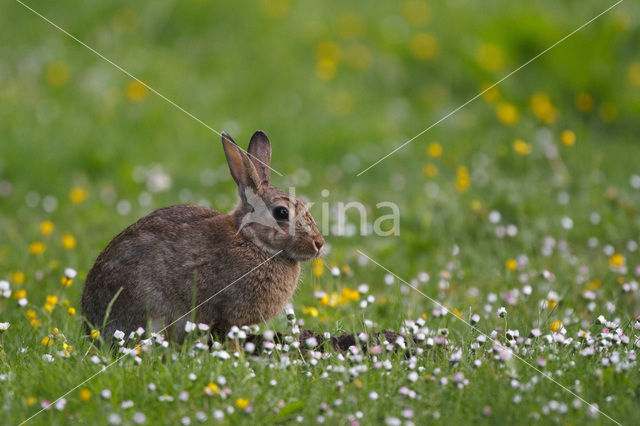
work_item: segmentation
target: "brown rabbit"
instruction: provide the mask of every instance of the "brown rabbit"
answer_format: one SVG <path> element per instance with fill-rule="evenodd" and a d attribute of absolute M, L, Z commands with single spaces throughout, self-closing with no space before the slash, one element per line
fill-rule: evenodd
<path fill-rule="evenodd" d="M 151 325 L 151 331 L 159 331 L 172 324 L 168 329 L 169 336 L 180 343 L 184 338 L 186 321 L 195 317 L 195 322 L 208 324 L 220 336 L 225 336 L 232 325 L 247 325 L 261 322 L 280 314 L 296 289 L 300 272 L 299 262 L 319 256 L 325 242 L 313 218 L 302 201 L 270 185 L 270 165 L 271 149 L 269 139 L 259 130 L 251 137 L 247 156 L 226 133 L 222 133 L 222 143 L 232 177 L 238 185 L 240 200 L 236 208 L 226 215 L 210 209 L 189 205 L 179 205 L 159 209 L 139 220 L 116 236 L 98 257 L 87 277 L 82 296 L 82 311 L 89 323 L 96 328 L 104 326 L 101 334 L 109 339 L 117 329 L 127 333 Z M 112 305 L 107 319 L 105 318 L 110 301 Z"/>

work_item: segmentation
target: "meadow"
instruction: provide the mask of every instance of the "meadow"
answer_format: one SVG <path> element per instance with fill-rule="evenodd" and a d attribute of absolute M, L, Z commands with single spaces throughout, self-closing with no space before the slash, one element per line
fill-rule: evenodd
<path fill-rule="evenodd" d="M 106 61 L 13 0 L 0 3 L 0 416 L 3 424 L 224 424 L 534 424 L 632 424 L 640 408 L 640 376 L 636 357 L 640 348 L 640 142 L 640 7 L 625 0 L 492 88 L 485 90 L 614 4 L 594 0 L 540 1 L 364 2 L 158 0 L 151 2 L 49 2 L 33 0 L 24 3 L 113 62 Z M 306 264 L 289 313 L 249 329 L 234 330 L 235 346 L 223 341 L 208 348 L 207 331 L 196 326 L 182 347 L 142 332 L 116 351 L 95 344 L 108 336 L 86 335 L 79 306 L 83 282 L 97 255 L 120 230 L 157 208 L 182 203 L 201 204 L 227 213 L 238 197 L 216 133 L 226 131 L 243 147 L 258 128 L 267 132 L 273 145 L 273 184 L 315 203 L 311 210 L 318 219 L 322 203 L 361 202 L 374 222 L 379 202 L 394 202 L 400 209 L 399 236 L 359 235 L 358 214 L 350 210 L 346 236 L 328 229 L 325 258 Z M 483 91 L 478 97 L 372 168 L 364 170 Z M 329 340 L 347 333 L 356 337 L 351 347 L 335 348 Z M 386 328 L 408 337 L 375 339 Z"/>

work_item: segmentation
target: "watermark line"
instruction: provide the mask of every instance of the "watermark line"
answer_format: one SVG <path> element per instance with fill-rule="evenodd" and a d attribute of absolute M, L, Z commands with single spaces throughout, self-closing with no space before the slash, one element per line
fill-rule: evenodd
<path fill-rule="evenodd" d="M 204 304 L 210 301 L 215 297 L 254 271 L 280 254 L 283 251 L 281 250 L 271 256 L 267 259 L 226 286 L 190 310 L 156 333 L 158 335 L 162 333 L 186 316 L 189 315 L 198 308 Z M 60 399 L 65 397 L 109 368 L 130 354 L 124 354 L 113 361 L 80 383 L 57 398 L 48 406 L 50 407 L 54 406 Z M 46 408 L 42 408 L 31 416 L 20 423 L 19 426 L 21 426 L 28 422 L 41 413 L 46 410 Z"/>
<path fill-rule="evenodd" d="M 384 156 L 357 174 L 357 176 L 360 176 L 375 166 L 400 150 L 428 131 L 460 110 L 519 71 L 542 56 L 549 51 L 608 12 L 625 0 L 620 0 L 609 7 L 556 42 L 538 54 L 515 69 L 493 84 L 470 99 L 458 107 L 448 113 L 443 117 L 423 130 L 413 137 L 400 145 Z"/>
<path fill-rule="evenodd" d="M 95 49 L 73 35 L 31 7 L 20 0 L 14 0 L 18 3 L 78 43 L 83 46 L 102 59 L 126 75 L 133 79 L 164 100 L 206 128 L 219 136 L 224 137 L 221 132 L 220 132 L 209 125 L 181 106 L 176 103 L 119 65 L 111 60 Z M 280 176 L 283 176 L 283 174 L 274 169 L 269 165 L 264 163 L 252 155 L 245 151 L 246 154 L 266 166 L 275 173 Z"/>
<path fill-rule="evenodd" d="M 455 315 L 447 308 L 439 302 L 426 294 L 369 256 L 361 250 L 357 249 L 357 252 L 397 279 L 417 292 L 424 297 L 444 310 L 455 318 L 485 337 L 493 343 L 503 346 L 500 342 L 492 338 L 481 331 L 476 327 L 465 320 L 461 317 Z M 621 426 L 621 423 L 620 423 L 605 413 L 596 406 L 590 403 L 580 396 L 554 379 L 551 375 L 542 371 L 513 351 L 511 349 L 511 354 L 516 358 L 540 374 L 544 377 L 560 387 L 567 392 L 580 400 L 591 408 L 598 411 L 598 412 L 617 425 Z"/>

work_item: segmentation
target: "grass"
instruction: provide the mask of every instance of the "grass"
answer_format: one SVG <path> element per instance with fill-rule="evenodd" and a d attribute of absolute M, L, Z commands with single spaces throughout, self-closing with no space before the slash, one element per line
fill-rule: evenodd
<path fill-rule="evenodd" d="M 375 207 L 381 201 L 394 201 L 401 209 L 399 237 L 326 235 L 331 248 L 320 271 L 305 264 L 299 289 L 292 302 L 300 327 L 336 335 L 392 328 L 397 331 L 424 315 L 430 338 L 447 329 L 447 344 L 406 359 L 398 349 L 361 357 L 328 349 L 315 363 L 293 350 L 255 357 L 241 351 L 224 361 L 191 343 L 181 347 L 150 345 L 137 362 L 132 355 L 122 358 L 84 335 L 79 303 L 83 280 L 101 249 L 122 229 L 156 208 L 182 202 L 207 204 L 220 211 L 232 209 L 236 195 L 220 146 L 219 137 L 13 1 L 0 4 L 0 141 L 0 280 L 8 280 L 13 294 L 0 301 L 0 321 L 11 325 L 0 333 L 0 389 L 4 422 L 18 424 L 73 388 L 64 401 L 30 419 L 29 424 L 136 422 L 177 424 L 221 417 L 224 423 L 352 422 L 475 423 L 613 423 L 557 384 L 561 384 L 621 424 L 634 422 L 638 409 L 637 338 L 640 215 L 638 120 L 640 85 L 638 6 L 626 1 L 366 173 L 356 174 L 606 8 L 601 2 L 457 2 L 440 4 L 415 1 L 374 5 L 367 1 L 329 6 L 314 2 L 268 2 L 157 1 L 131 5 L 121 1 L 80 4 L 33 1 L 28 4 L 219 131 L 225 130 L 244 146 L 255 129 L 265 129 L 273 143 L 274 184 L 317 202 L 311 210 L 318 219 L 323 205 L 357 200 L 367 205 L 370 222 L 389 211 Z M 522 362 L 488 342 L 473 351 L 470 347 L 479 334 L 452 315 L 434 316 L 434 304 L 371 261 L 365 262 L 358 249 L 468 322 L 473 312 L 482 315 L 477 328 L 508 347 L 506 330 L 518 330 L 522 339 L 511 349 L 540 372 Z M 291 334 L 291 325 L 283 315 L 257 327 Z M 60 285 L 66 267 L 79 271 L 70 288 Z M 617 328 L 630 339 L 627 345 L 604 330 Z M 559 336 L 552 328 L 565 331 L 570 344 L 546 341 Z M 153 178 L 171 177 L 169 187 L 153 187 Z M 510 224 L 518 231 L 515 236 L 502 235 Z M 542 336 L 524 342 L 536 327 Z M 506 319 L 496 315 L 502 305 L 508 309 Z M 369 293 L 352 293 L 364 282 Z M 450 360 L 460 347 L 462 359 Z M 15 295 L 28 299 L 21 308 Z M 456 385 L 460 372 L 468 382 Z M 594 342 L 579 337 L 588 331 Z M 594 355 L 580 354 L 593 346 Z"/>

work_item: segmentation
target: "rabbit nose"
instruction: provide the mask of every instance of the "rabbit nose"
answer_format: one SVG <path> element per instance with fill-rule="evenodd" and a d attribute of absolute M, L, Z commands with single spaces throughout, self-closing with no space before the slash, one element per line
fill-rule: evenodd
<path fill-rule="evenodd" d="M 316 246 L 317 251 L 320 251 L 322 248 L 324 244 L 324 240 L 320 237 L 319 239 L 314 240 L 315 248 Z"/>

